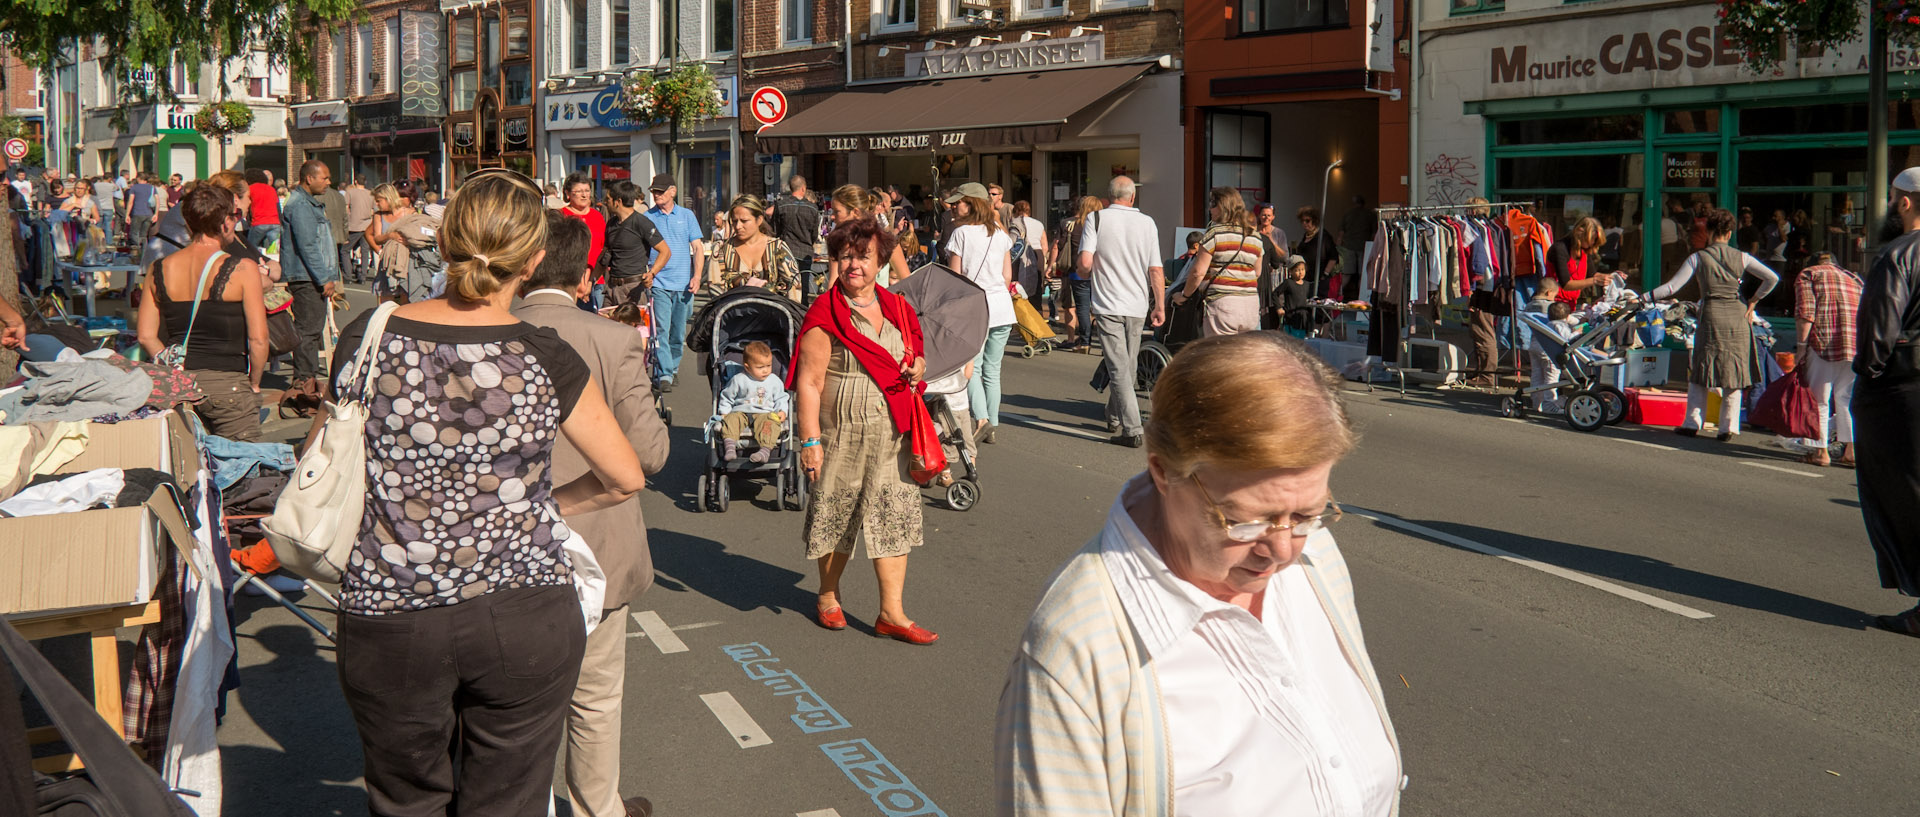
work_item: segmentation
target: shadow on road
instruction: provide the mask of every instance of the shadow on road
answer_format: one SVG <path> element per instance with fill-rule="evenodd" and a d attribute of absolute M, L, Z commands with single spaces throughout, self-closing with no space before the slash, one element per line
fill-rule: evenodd
<path fill-rule="evenodd" d="M 1866 629 L 1870 622 L 1868 615 L 1853 609 L 1775 589 L 1684 568 L 1660 560 L 1598 548 L 1537 538 L 1498 530 L 1434 520 L 1408 520 L 1442 532 L 1512 551 L 1547 563 L 1631 585 L 1800 619 L 1811 622 L 1850 629 Z M 1441 542 L 1451 548 L 1460 546 Z"/>
<path fill-rule="evenodd" d="M 323 648 L 319 634 L 300 624 L 278 624 L 265 627 L 252 636 L 240 635 L 243 642 L 249 638 L 274 657 L 268 663 L 245 667 L 239 694 L 246 712 L 266 737 L 256 745 L 227 745 L 222 748 L 223 771 L 228 782 L 223 809 L 226 814 L 296 814 L 327 815 L 364 813 L 367 800 L 359 782 L 363 769 L 357 731 L 342 697 L 334 665 L 320 654 Z M 263 599 L 247 599 L 240 604 L 270 604 Z"/>
<path fill-rule="evenodd" d="M 657 582 L 662 589 L 695 592 L 742 611 L 766 609 L 776 612 L 788 610 L 810 617 L 815 605 L 815 595 L 799 586 L 809 575 L 730 551 L 720 542 L 670 530 L 652 529 L 647 535 L 656 570 L 666 581 Z M 791 546 L 797 563 L 802 563 L 799 542 L 795 541 Z"/>

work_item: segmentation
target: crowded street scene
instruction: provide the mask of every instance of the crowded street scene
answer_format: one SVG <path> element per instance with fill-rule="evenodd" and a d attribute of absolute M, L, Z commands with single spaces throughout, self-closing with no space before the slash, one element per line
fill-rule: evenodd
<path fill-rule="evenodd" d="M 242 0 L 109 14 L 56 3 L 0 7 L 0 662 L 0 815 L 489 817 L 1395 817 L 1399 815 L 1915 815 L 1920 801 L 1920 442 L 1920 15 L 1852 0 L 1294 0 L 883 0 L 865 8 L 806 0 Z"/>

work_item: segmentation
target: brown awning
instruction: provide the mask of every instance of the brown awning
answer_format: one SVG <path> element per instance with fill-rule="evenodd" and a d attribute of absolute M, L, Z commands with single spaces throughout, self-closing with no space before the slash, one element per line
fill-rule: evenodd
<path fill-rule="evenodd" d="M 1130 64 L 1089 68 L 945 79 L 840 92 L 758 134 L 758 149 L 764 153 L 799 154 L 887 150 L 923 150 L 935 152 L 959 152 L 970 148 L 1041 144 L 1057 141 L 1063 124 L 1082 109 L 1128 85 L 1154 65 Z"/>

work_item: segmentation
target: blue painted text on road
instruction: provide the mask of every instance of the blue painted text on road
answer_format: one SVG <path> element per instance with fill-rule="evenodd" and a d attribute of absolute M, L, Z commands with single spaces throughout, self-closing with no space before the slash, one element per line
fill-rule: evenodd
<path fill-rule="evenodd" d="M 938 807 L 869 743 L 864 738 L 820 745 L 822 750 L 872 801 L 888 817 L 946 817 L 946 813 Z"/>
<path fill-rule="evenodd" d="M 808 734 L 849 728 L 849 723 L 796 674 L 766 666 L 778 662 L 764 646 L 756 642 L 729 646 L 721 648 L 741 666 L 749 678 L 760 681 L 778 696 L 791 696 L 796 713 L 789 717 L 803 732 Z"/>

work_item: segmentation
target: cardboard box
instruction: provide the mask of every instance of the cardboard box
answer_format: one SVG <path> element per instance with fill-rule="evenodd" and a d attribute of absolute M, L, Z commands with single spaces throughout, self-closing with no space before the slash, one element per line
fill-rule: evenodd
<path fill-rule="evenodd" d="M 33 517 L 0 519 L 0 614 L 45 613 L 149 602 L 164 565 L 162 549 L 172 542 L 161 517 L 148 505 Z M 174 461 L 183 440 L 190 452 L 193 439 L 176 417 L 164 416 L 116 424 L 90 424 L 87 450 L 58 470 L 61 474 L 101 468 L 149 468 L 178 474 Z M 178 510 L 171 511 L 174 521 L 179 521 Z"/>

